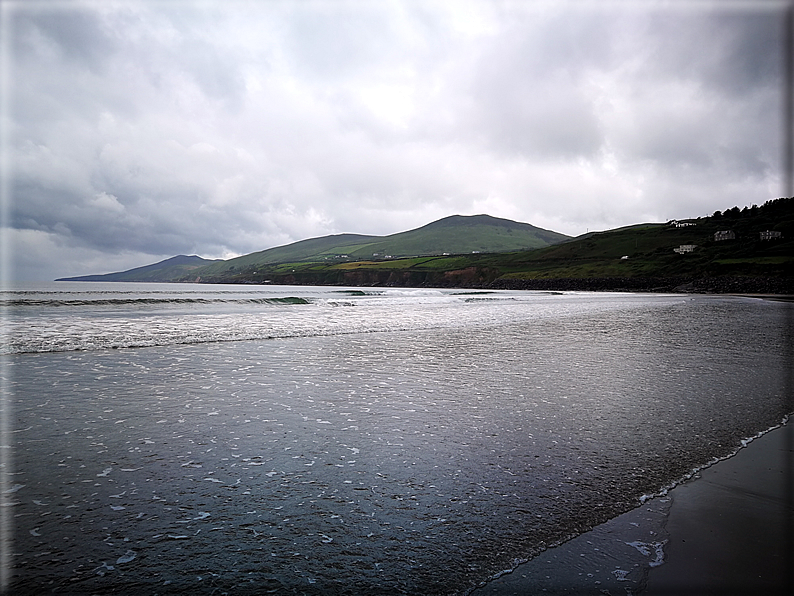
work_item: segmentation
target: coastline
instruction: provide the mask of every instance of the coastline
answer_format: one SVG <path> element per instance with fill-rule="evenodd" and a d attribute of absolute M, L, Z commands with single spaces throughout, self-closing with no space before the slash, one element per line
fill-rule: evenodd
<path fill-rule="evenodd" d="M 794 586 L 794 424 L 790 423 L 773 429 L 750 441 L 734 455 L 702 469 L 663 496 L 652 499 L 642 505 L 534 558 L 471 592 L 472 596 L 501 596 L 536 594 L 572 595 L 635 594 L 645 596 L 701 595 L 732 596 L 755 594 L 775 595 L 792 594 Z"/>
<path fill-rule="evenodd" d="M 776 595 L 791 594 L 794 589 L 794 495 L 792 489 L 794 458 L 794 424 L 789 423 L 754 440 L 732 457 L 701 471 L 697 480 L 685 483 L 670 492 L 674 502 L 666 526 L 670 536 L 666 549 L 666 564 L 650 570 L 644 596 L 663 596 L 675 594 L 759 594 Z"/>
<path fill-rule="evenodd" d="M 611 291 L 700 294 L 738 294 L 780 296 L 791 296 L 794 292 L 794 278 L 789 277 L 751 276 L 726 276 L 704 277 L 671 276 L 667 277 L 553 278 L 519 279 L 497 279 L 487 287 L 494 289 L 564 291 Z"/>

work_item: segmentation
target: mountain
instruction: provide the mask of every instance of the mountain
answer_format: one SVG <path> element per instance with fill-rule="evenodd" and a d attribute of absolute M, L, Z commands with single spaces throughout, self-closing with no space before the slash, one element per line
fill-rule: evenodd
<path fill-rule="evenodd" d="M 178 255 L 154 264 L 132 269 L 122 272 L 94 275 L 90 275 L 58 279 L 54 281 L 98 281 L 151 282 L 167 282 L 183 277 L 200 268 L 212 264 L 216 260 L 210 260 L 195 256 Z"/>
<path fill-rule="evenodd" d="M 339 234 L 299 241 L 288 245 L 273 248 L 214 263 L 201 270 L 201 276 L 211 276 L 225 275 L 262 266 L 288 262 L 300 262 L 307 261 L 316 262 L 331 259 L 342 258 L 352 250 L 355 250 L 383 237 L 352 234 Z"/>
<path fill-rule="evenodd" d="M 418 255 L 432 255 L 511 252 L 543 247 L 570 239 L 568 236 L 527 224 L 485 215 L 465 216 L 455 215 L 431 223 L 419 228 L 386 236 L 339 234 L 304 240 L 280 247 L 272 248 L 227 260 L 210 261 L 194 257 L 179 256 L 151 265 L 117 273 L 64 278 L 57 281 L 175 281 L 236 282 L 258 271 L 270 270 L 284 264 L 290 272 L 296 263 L 324 264 L 371 259 L 381 260 Z"/>
<path fill-rule="evenodd" d="M 388 236 L 351 254 L 355 257 L 367 257 L 371 255 L 390 255 L 394 257 L 440 254 L 459 254 L 476 252 L 487 253 L 499 253 L 538 248 L 562 242 L 571 237 L 523 223 L 484 215 L 465 216 L 455 215 L 431 223 L 417 229 Z"/>
<path fill-rule="evenodd" d="M 412 256 L 429 255 L 512 252 L 543 247 L 570 239 L 568 236 L 527 224 L 485 215 L 466 216 L 454 215 L 431 223 L 416 229 L 385 236 L 374 236 L 346 234 L 328 236 L 301 241 L 287 245 L 253 253 L 217 263 L 201 270 L 200 274 L 203 280 L 217 280 L 236 276 L 243 272 L 252 272 L 264 266 L 282 263 L 329 262 L 369 259 L 379 260 Z"/>
<path fill-rule="evenodd" d="M 395 258 L 367 258 L 283 263 L 229 271 L 212 280 L 239 283 L 370 286 L 501 288 L 553 290 L 632 290 L 794 294 L 794 198 L 769 200 L 762 206 L 740 210 L 736 207 L 710 216 L 677 222 L 637 224 L 603 232 L 589 233 L 567 241 L 532 250 L 504 253 L 473 253 Z M 451 218 L 420 228 L 441 231 L 446 223 L 460 224 L 471 220 L 457 221 Z M 780 233 L 780 237 L 769 241 L 760 234 L 767 230 Z M 720 240 L 715 234 L 721 231 L 733 231 L 731 240 Z M 693 247 L 690 253 L 681 246 Z"/>
<path fill-rule="evenodd" d="M 675 222 L 638 224 L 572 238 L 525 224 L 483 215 L 447 217 L 414 230 L 386 236 L 344 234 L 306 240 L 232 259 L 186 270 L 168 269 L 164 262 L 123 273 L 69 279 L 121 281 L 199 281 L 213 283 L 257 283 L 319 285 L 499 288 L 554 290 L 632 290 L 794 294 L 794 198 L 780 198 L 747 209 L 732 208 L 709 216 Z M 150 268 L 161 268 L 157 279 L 129 275 Z M 723 240 L 715 233 L 730 230 L 731 239 Z M 761 234 L 766 231 L 778 232 L 771 241 Z"/>

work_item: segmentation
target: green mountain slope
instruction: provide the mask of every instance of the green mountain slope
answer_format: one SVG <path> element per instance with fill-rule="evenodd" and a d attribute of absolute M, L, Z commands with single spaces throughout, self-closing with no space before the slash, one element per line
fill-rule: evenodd
<path fill-rule="evenodd" d="M 570 239 L 568 236 L 536 227 L 529 224 L 484 215 L 466 216 L 455 215 L 436 221 L 414 230 L 391 235 L 358 250 L 352 251 L 351 256 L 359 258 L 388 255 L 394 257 L 473 253 L 471 252 L 495 253 L 511 252 L 543 247 Z"/>
<path fill-rule="evenodd" d="M 734 208 L 705 217 L 679 222 L 638 224 L 604 232 L 590 233 L 573 239 L 528 225 L 487 216 L 451 216 L 414 230 L 384 237 L 347 234 L 311 239 L 180 272 L 164 266 L 168 261 L 128 272 L 70 279 L 134 281 L 183 281 L 370 286 L 483 287 L 499 288 L 605 290 L 609 289 L 658 290 L 687 289 L 691 291 L 794 293 L 794 198 L 769 200 L 762 206 L 742 209 Z M 161 269 L 157 279 L 147 278 L 141 273 L 152 267 Z M 716 240 L 717 231 L 732 231 L 732 240 Z M 760 237 L 765 230 L 780 232 L 780 237 L 771 240 Z M 692 249 L 676 251 L 683 245 Z"/>
<path fill-rule="evenodd" d="M 353 234 L 339 234 L 299 241 L 288 245 L 273 248 L 214 263 L 201 270 L 200 275 L 204 277 L 230 274 L 259 266 L 280 263 L 298 261 L 320 261 L 342 258 L 351 251 L 357 250 L 382 237 Z"/>
<path fill-rule="evenodd" d="M 416 229 L 386 236 L 371 236 L 347 234 L 329 236 L 307 240 L 246 255 L 214 264 L 196 273 L 205 281 L 234 281 L 241 276 L 250 275 L 257 271 L 272 270 L 268 266 L 287 263 L 290 273 L 295 263 L 312 264 L 367 259 L 382 259 L 421 255 L 430 255 L 511 252 L 546 246 L 566 240 L 571 237 L 524 223 L 484 215 L 466 216 L 454 215 Z"/>
<path fill-rule="evenodd" d="M 216 262 L 196 256 L 178 255 L 157 263 L 121 272 L 96 275 L 90 275 L 58 279 L 54 281 L 115 281 L 138 282 L 168 282 L 178 278 L 182 278 L 203 267 Z"/>
<path fill-rule="evenodd" d="M 714 276 L 786 276 L 794 274 L 794 199 L 776 199 L 761 206 L 742 210 L 736 208 L 707 217 L 667 224 L 645 224 L 587 235 L 571 242 L 519 255 L 506 255 L 498 264 L 505 278 L 526 279 L 551 278 L 636 277 Z M 779 231 L 783 237 L 773 240 L 761 240 L 760 233 L 766 230 Z M 727 240 L 715 240 L 717 231 L 732 231 L 735 238 Z M 691 252 L 679 253 L 673 250 L 683 245 L 695 246 Z"/>
<path fill-rule="evenodd" d="M 707 291 L 794 293 L 794 199 L 776 199 L 761 206 L 742 210 L 735 208 L 706 217 L 680 222 L 639 224 L 605 232 L 587 234 L 569 241 L 533 250 L 498 254 L 466 254 L 401 258 L 383 260 L 371 258 L 340 262 L 293 262 L 239 272 L 226 281 L 262 283 L 374 286 L 495 287 L 523 289 L 624 289 L 667 290 L 678 288 Z M 759 234 L 766 230 L 779 231 L 783 237 L 764 241 Z M 729 240 L 715 240 L 715 232 L 731 230 L 736 238 Z M 691 252 L 675 252 L 683 245 L 695 246 Z"/>

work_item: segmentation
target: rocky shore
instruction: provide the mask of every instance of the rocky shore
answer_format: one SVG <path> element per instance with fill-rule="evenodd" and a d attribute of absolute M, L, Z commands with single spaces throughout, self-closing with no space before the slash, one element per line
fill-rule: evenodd
<path fill-rule="evenodd" d="M 564 291 L 605 291 L 662 292 L 733 294 L 771 294 L 790 295 L 794 294 L 794 277 L 740 277 L 717 277 L 695 278 L 679 277 L 583 278 L 531 279 L 498 279 L 488 285 L 491 289 Z"/>

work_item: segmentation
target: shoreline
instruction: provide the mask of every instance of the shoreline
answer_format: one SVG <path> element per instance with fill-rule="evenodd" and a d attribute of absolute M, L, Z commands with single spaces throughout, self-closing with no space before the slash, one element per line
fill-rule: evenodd
<path fill-rule="evenodd" d="M 735 596 L 748 594 L 781 595 L 794 593 L 794 425 L 789 421 L 750 440 L 733 455 L 705 466 L 667 492 L 563 544 L 548 550 L 470 592 L 471 596 L 508 596 L 540 593 L 552 595 L 594 595 L 629 593 L 644 596 L 702 595 Z"/>
<path fill-rule="evenodd" d="M 794 462 L 794 426 L 790 423 L 754 439 L 734 456 L 703 470 L 695 481 L 684 483 L 672 491 L 673 502 L 667 524 L 670 540 L 666 547 L 666 563 L 650 571 L 646 589 L 641 593 L 646 596 L 663 596 L 675 594 L 791 594 L 794 588 L 794 495 L 792 489 Z"/>
<path fill-rule="evenodd" d="M 272 276 L 268 280 L 222 279 L 154 281 L 130 280 L 97 281 L 60 278 L 52 282 L 79 283 L 113 283 L 203 285 L 210 286 L 217 285 L 271 287 L 304 287 L 395 288 L 463 290 L 513 290 L 567 292 L 600 292 L 702 295 L 733 295 L 794 301 L 794 277 L 780 277 L 725 276 L 708 278 L 676 277 L 544 278 L 520 279 L 516 278 L 472 281 L 465 283 L 450 283 L 449 279 L 437 277 L 402 279 L 330 279 L 290 274 L 280 277 Z"/>
<path fill-rule="evenodd" d="M 737 276 L 694 277 L 688 276 L 666 277 L 543 278 L 525 279 L 497 279 L 488 286 L 493 289 L 526 290 L 575 291 L 649 292 L 654 293 L 762 295 L 777 296 L 791 296 L 794 292 L 794 277 Z"/>

